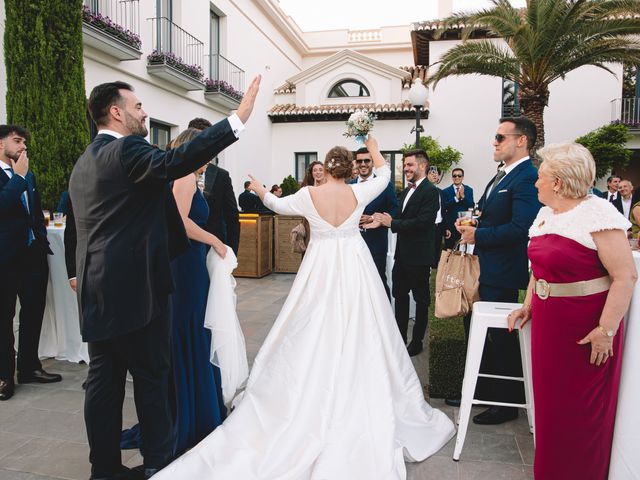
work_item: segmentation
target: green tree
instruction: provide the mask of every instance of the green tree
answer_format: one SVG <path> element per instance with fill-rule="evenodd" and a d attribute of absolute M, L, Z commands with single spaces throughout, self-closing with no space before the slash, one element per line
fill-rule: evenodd
<path fill-rule="evenodd" d="M 280 186 L 282 190 L 282 197 L 296 193 L 299 190 L 300 186 L 299 182 L 294 179 L 291 175 L 290 175 L 285 178 Z"/>
<path fill-rule="evenodd" d="M 618 63 L 640 64 L 640 41 L 634 35 L 640 34 L 640 2 L 636 0 L 527 0 L 525 8 L 514 8 L 508 0 L 492 0 L 492 7 L 473 13 L 456 14 L 442 21 L 442 26 L 437 35 L 462 27 L 461 34 L 463 42 L 446 52 L 439 63 L 439 70 L 428 80 L 435 86 L 441 80 L 450 76 L 473 74 L 496 76 L 516 82 L 519 86 L 518 96 L 521 112 L 534 122 L 538 130 L 538 146 L 544 145 L 545 137 L 543 115 L 549 100 L 549 86 L 554 80 L 563 79 L 570 72 L 582 66 L 592 65 L 613 73 L 607 64 Z M 468 41 L 472 34 L 482 30 L 490 37 L 503 38 L 506 46 L 489 39 Z"/>
<path fill-rule="evenodd" d="M 31 132 L 31 140 L 28 146 L 30 165 L 36 176 L 44 208 L 54 209 L 61 192 L 67 189 L 69 176 L 75 162 L 89 142 L 84 81 L 81 8 L 83 0 L 46 0 L 35 2 L 31 0 L 5 0 L 6 12 L 4 50 L 7 79 L 6 101 L 8 123 L 24 125 Z"/>
<path fill-rule="evenodd" d="M 454 164 L 458 164 L 463 154 L 450 146 L 442 147 L 439 141 L 430 136 L 420 136 L 420 148 L 426 151 L 429 157 L 429 162 L 430 166 L 437 166 L 440 170 L 443 173 L 447 172 Z M 415 144 L 406 144 L 400 149 L 403 153 L 409 150 L 415 149 Z"/>
<path fill-rule="evenodd" d="M 626 126 L 619 124 L 610 124 L 602 127 L 576 139 L 576 142 L 581 144 L 587 148 L 593 156 L 596 163 L 596 178 L 602 178 L 617 167 L 623 167 L 627 165 L 631 159 L 632 151 L 624 147 L 631 137 L 631 136 Z"/>

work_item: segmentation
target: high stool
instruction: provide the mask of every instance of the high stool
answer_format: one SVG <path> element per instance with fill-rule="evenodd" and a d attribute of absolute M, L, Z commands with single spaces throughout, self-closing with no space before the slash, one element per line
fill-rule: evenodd
<path fill-rule="evenodd" d="M 531 367 L 531 344 L 530 321 L 525 324 L 524 328 L 519 329 L 519 340 L 522 359 L 523 377 L 514 377 L 484 374 L 479 373 L 480 364 L 488 328 L 508 328 L 507 316 L 514 310 L 520 308 L 522 304 L 512 303 L 484 302 L 475 302 L 473 308 L 461 396 L 461 402 L 459 416 L 459 423 L 454 452 L 453 460 L 458 461 L 462 450 L 466 435 L 472 406 L 477 404 L 526 408 L 530 431 L 534 434 L 534 412 Z M 519 404 L 476 400 L 474 396 L 478 377 L 496 378 L 524 382 L 526 404 Z M 516 327 L 519 328 L 519 320 Z"/>

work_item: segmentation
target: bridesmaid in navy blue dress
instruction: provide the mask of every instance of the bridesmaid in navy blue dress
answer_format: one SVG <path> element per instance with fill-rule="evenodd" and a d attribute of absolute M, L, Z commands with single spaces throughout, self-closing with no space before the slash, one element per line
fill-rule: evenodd
<path fill-rule="evenodd" d="M 218 254 L 224 257 L 227 247 L 216 237 L 203 229 L 209 214 L 208 203 L 197 185 L 197 176 L 206 170 L 206 165 L 198 171 L 174 182 L 173 192 L 191 244 L 188 250 L 173 261 L 171 266 L 176 289 L 172 296 L 173 326 L 173 366 L 176 396 L 176 455 L 192 447 L 209 434 L 225 419 L 226 411 L 222 398 L 220 372 L 210 361 L 211 332 L 203 326 L 209 287 L 209 276 L 206 265 L 206 257 L 209 246 L 213 247 Z M 196 136 L 200 131 L 190 128 L 179 135 L 172 144 L 173 149 Z"/>

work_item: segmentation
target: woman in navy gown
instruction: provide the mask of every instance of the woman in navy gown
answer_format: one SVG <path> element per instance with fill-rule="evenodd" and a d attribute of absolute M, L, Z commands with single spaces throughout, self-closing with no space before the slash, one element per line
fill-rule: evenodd
<path fill-rule="evenodd" d="M 172 262 L 171 267 L 176 288 L 172 296 L 172 364 L 175 387 L 175 455 L 180 455 L 211 433 L 226 418 L 226 410 L 223 401 L 219 368 L 210 363 L 211 332 L 203 326 L 209 287 L 209 276 L 206 265 L 207 250 L 211 247 L 224 258 L 227 247 L 216 237 L 203 229 L 209 214 L 208 204 L 197 185 L 197 178 L 206 169 L 206 165 L 200 169 L 174 182 L 173 193 L 190 241 L 190 248 Z M 123 432 L 121 443 L 122 448 L 141 448 L 139 430 L 137 425 Z M 173 149 L 199 135 L 200 130 L 188 129 L 181 133 L 172 144 Z"/>

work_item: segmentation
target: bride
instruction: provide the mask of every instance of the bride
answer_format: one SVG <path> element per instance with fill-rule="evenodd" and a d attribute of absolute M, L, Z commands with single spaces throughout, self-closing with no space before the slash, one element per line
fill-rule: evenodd
<path fill-rule="evenodd" d="M 405 461 L 422 461 L 442 448 L 454 436 L 454 425 L 444 413 L 430 407 L 424 399 L 422 388 L 396 325 L 394 315 L 372 258 L 359 232 L 358 223 L 364 207 L 384 190 L 389 181 L 390 172 L 373 137 L 369 136 L 366 145 L 373 159 L 376 177 L 368 182 L 348 185 L 344 182 L 351 177 L 351 153 L 343 147 L 335 147 L 328 152 L 324 164 L 327 182 L 321 186 L 303 188 L 294 195 L 277 198 L 252 177 L 251 187 L 270 209 L 280 214 L 305 216 L 311 226 L 311 240 L 289 295 L 255 360 L 243 399 L 224 423 L 195 447 L 155 476 L 155 480 L 331 480 L 365 478 L 369 480 L 406 480 Z"/>

